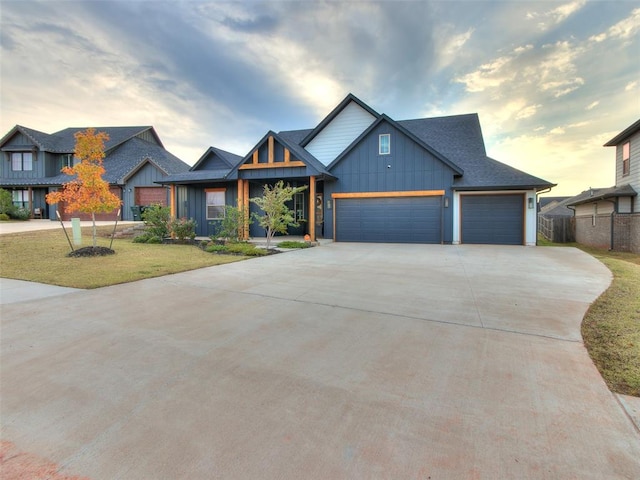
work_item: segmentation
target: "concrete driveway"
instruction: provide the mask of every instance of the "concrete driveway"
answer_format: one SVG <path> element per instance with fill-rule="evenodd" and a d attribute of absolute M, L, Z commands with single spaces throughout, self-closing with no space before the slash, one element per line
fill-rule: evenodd
<path fill-rule="evenodd" d="M 577 249 L 470 246 L 328 244 L 320 247 L 128 284 L 3 305 L 1 338 L 2 438 L 14 443 L 16 448 L 58 464 L 64 473 L 98 479 L 293 479 L 640 478 L 640 434 L 598 374 L 580 340 L 580 322 L 590 303 L 610 284 L 610 274 L 600 263 Z"/>

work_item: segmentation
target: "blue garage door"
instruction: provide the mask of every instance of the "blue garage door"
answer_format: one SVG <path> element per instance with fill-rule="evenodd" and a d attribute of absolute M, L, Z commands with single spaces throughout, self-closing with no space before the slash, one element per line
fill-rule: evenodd
<path fill-rule="evenodd" d="M 354 199 L 336 199 L 336 240 L 347 242 L 402 243 L 441 243 L 441 197 L 437 196 L 425 197 L 364 198 Z"/>
<path fill-rule="evenodd" d="M 522 245 L 524 232 L 524 194 L 505 194 L 503 195 L 461 195 L 461 242 L 469 244 L 495 244 Z"/>

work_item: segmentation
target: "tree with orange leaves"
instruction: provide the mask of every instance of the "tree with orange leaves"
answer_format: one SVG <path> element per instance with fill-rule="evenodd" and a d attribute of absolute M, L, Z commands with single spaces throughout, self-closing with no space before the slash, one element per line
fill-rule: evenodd
<path fill-rule="evenodd" d="M 103 166 L 104 150 L 104 143 L 109 140 L 109 136 L 104 132 L 96 133 L 94 128 L 90 128 L 83 132 L 78 132 L 74 135 L 76 140 L 74 156 L 80 161 L 72 167 L 64 167 L 61 172 L 76 177 L 64 184 L 62 190 L 52 192 L 46 195 L 46 202 L 51 205 L 62 201 L 70 211 L 77 211 L 91 215 L 93 226 L 93 245 L 95 249 L 97 234 L 95 220 L 95 213 L 107 213 L 120 206 L 122 202 L 109 188 L 109 183 L 102 178 L 105 171 Z"/>

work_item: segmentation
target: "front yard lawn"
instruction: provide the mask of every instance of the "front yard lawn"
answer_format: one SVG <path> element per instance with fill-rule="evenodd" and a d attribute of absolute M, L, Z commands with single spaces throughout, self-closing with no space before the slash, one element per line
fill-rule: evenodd
<path fill-rule="evenodd" d="M 88 289 L 123 283 L 242 260 L 247 257 L 235 255 L 213 255 L 191 245 L 136 244 L 130 238 L 114 239 L 112 248 L 116 251 L 116 255 L 75 258 L 67 257 L 70 248 L 62 229 L 49 230 L 0 235 L 0 277 L 31 281 L 62 286 Z M 91 245 L 91 227 L 83 228 L 83 246 Z M 98 246 L 109 246 L 110 238 L 102 236 L 98 239 Z M 109 235 L 113 227 L 99 227 L 100 235 Z"/>

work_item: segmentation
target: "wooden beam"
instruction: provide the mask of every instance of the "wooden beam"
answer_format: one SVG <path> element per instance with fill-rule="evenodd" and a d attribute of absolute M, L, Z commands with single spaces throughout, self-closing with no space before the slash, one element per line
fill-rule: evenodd
<path fill-rule="evenodd" d="M 269 135 L 268 140 L 268 163 L 271 164 L 274 162 L 274 137 Z"/>
<path fill-rule="evenodd" d="M 259 153 L 257 149 L 253 152 L 253 155 L 252 160 L 253 164 L 258 164 L 258 157 Z"/>
<path fill-rule="evenodd" d="M 306 167 L 305 163 L 301 161 L 291 161 L 287 163 L 283 162 L 268 163 L 250 164 L 244 164 L 239 167 L 239 170 L 258 169 L 279 168 L 302 167 Z"/>
<path fill-rule="evenodd" d="M 284 161 L 285 163 L 289 163 L 290 161 L 290 152 L 288 148 L 284 148 Z"/>
<path fill-rule="evenodd" d="M 419 191 L 401 191 L 379 192 L 360 192 L 338 193 L 332 193 L 331 197 L 334 199 L 359 198 L 380 198 L 403 197 L 411 197 L 434 196 L 441 196 L 445 194 L 445 190 L 423 190 Z"/>
<path fill-rule="evenodd" d="M 316 183 L 316 176 L 310 176 L 309 193 L 309 235 L 312 242 L 316 242 L 316 232 L 315 209 Z"/>
<path fill-rule="evenodd" d="M 249 221 L 250 215 L 249 208 L 250 210 L 249 201 L 249 181 L 244 179 L 243 192 L 243 197 L 244 205 L 243 203 L 244 226 L 243 239 L 248 241 L 249 237 Z"/>
<path fill-rule="evenodd" d="M 242 179 L 238 179 L 237 184 L 237 207 L 241 209 L 244 203 L 243 199 L 244 191 L 243 181 Z"/>
<path fill-rule="evenodd" d="M 169 199 L 170 207 L 170 216 L 173 218 L 177 217 L 176 216 L 176 189 L 175 184 L 170 184 L 169 191 L 170 189 L 170 201 Z"/>

